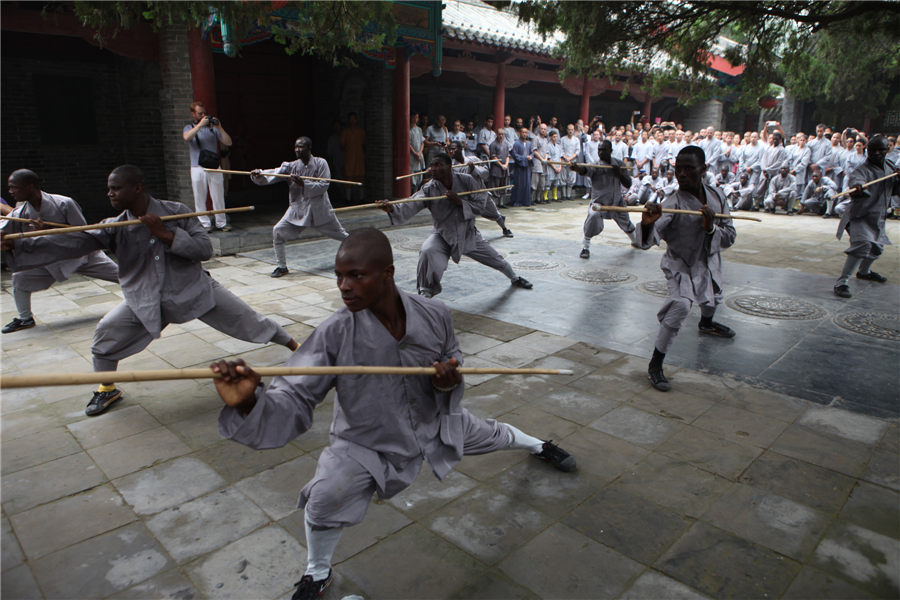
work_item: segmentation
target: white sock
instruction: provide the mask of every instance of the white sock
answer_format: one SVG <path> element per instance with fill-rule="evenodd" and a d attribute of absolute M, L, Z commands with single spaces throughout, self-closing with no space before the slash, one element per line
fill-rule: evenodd
<path fill-rule="evenodd" d="M 306 518 L 305 521 L 305 528 L 308 558 L 305 575 L 311 575 L 314 581 L 319 581 L 327 577 L 331 568 L 331 561 L 334 551 L 342 532 L 342 528 L 314 528 Z"/>
<path fill-rule="evenodd" d="M 527 434 L 515 427 L 507 423 L 503 424 L 508 428 L 509 440 L 509 449 L 523 449 L 527 450 L 533 454 L 538 454 L 543 450 L 543 441 Z"/>

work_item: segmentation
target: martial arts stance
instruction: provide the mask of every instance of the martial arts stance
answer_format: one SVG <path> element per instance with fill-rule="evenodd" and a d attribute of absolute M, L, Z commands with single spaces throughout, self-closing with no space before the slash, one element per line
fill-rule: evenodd
<path fill-rule="evenodd" d="M 452 169 L 450 156 L 439 153 L 430 164 L 431 178 L 413 198 L 441 196 L 446 195 L 445 199 L 413 202 L 391 205 L 381 200 L 382 208 L 388 215 L 393 225 L 402 224 L 422 210 L 427 208 L 432 214 L 433 230 L 420 249 L 417 273 L 417 283 L 418 293 L 430 298 L 442 292 L 441 279 L 450 259 L 458 263 L 462 254 L 501 272 L 509 278 L 513 286 L 531 290 L 532 284 L 522 277 L 516 275 L 511 265 L 484 239 L 475 227 L 475 217 L 484 213 L 489 197 L 486 192 L 457 196 L 457 192 L 480 190 L 483 186 L 472 176 L 456 172 Z"/>
<path fill-rule="evenodd" d="M 47 289 L 55 282 L 65 281 L 74 273 L 112 282 L 118 282 L 118 266 L 100 250 L 79 258 L 61 259 L 43 267 L 12 273 L 12 292 L 18 316 L 2 328 L 2 334 L 35 327 L 35 322 L 31 307 L 31 296 L 33 292 Z M 19 205 L 7 216 L 35 220 L 35 225 L 4 220 L 0 226 L 2 234 L 18 233 L 38 229 L 43 222 L 65 223 L 71 225 L 85 225 L 86 221 L 77 203 L 69 197 L 42 192 L 39 178 L 34 172 L 24 169 L 13 171 L 8 180 L 8 188 L 12 199 Z"/>
<path fill-rule="evenodd" d="M 457 367 L 463 360 L 449 311 L 442 303 L 399 291 L 395 285 L 392 252 L 386 236 L 375 229 L 355 230 L 341 245 L 335 260 L 337 283 L 345 306 L 318 327 L 288 361 L 288 366 L 379 365 L 396 366 L 435 366 L 436 376 L 361 375 L 276 377 L 264 390 L 259 376 L 241 361 L 213 363 L 211 369 L 224 375 L 215 384 L 226 405 L 218 418 L 221 435 L 257 449 L 281 447 L 311 428 L 315 408 L 332 388 L 336 389 L 330 444 L 319 457 L 316 473 L 300 492 L 299 507 L 304 508 L 308 565 L 293 599 L 316 599 L 332 581 L 331 560 L 343 528 L 362 522 L 373 494 L 389 499 L 413 483 L 426 459 L 437 478 L 443 479 L 464 456 L 506 449 L 521 449 L 565 472 L 576 469 L 575 459 L 559 447 L 526 434 L 511 425 L 474 416 L 461 406 L 465 386 Z"/>
<path fill-rule="evenodd" d="M 622 161 L 612 158 L 612 146 L 610 140 L 602 140 L 598 147 L 598 165 L 605 166 L 578 167 L 572 162 L 570 167 L 582 175 L 591 177 L 591 200 L 583 227 L 583 247 L 579 257 L 589 259 L 591 238 L 602 233 L 604 226 L 604 218 L 612 219 L 634 241 L 635 227 L 626 213 L 603 211 L 594 211 L 594 205 L 625 206 L 621 190 L 623 185 L 627 190 L 632 185 L 629 170 Z"/>
<path fill-rule="evenodd" d="M 706 162 L 702 150 L 696 146 L 685 146 L 676 157 L 675 174 L 681 189 L 661 204 L 648 203 L 636 236 L 637 244 L 645 250 L 664 239 L 667 250 L 660 263 L 667 282 L 669 296 L 657 315 L 660 325 L 648 371 L 650 382 L 657 390 L 668 391 L 671 387 L 663 372 L 663 361 L 678 332 L 688 316 L 693 302 L 700 304 L 701 315 L 699 332 L 729 338 L 735 335 L 733 330 L 712 320 L 717 306 L 722 300 L 721 251 L 734 243 L 736 232 L 730 218 L 716 218 L 715 213 L 729 214 L 723 193 L 716 188 L 702 183 L 702 177 L 706 170 Z M 666 213 L 662 215 L 662 208 L 701 210 L 702 216 Z"/>
<path fill-rule="evenodd" d="M 285 162 L 278 168 L 265 171 L 257 169 L 252 172 L 251 179 L 256 185 L 269 185 L 284 180 L 271 174 L 291 174 L 289 193 L 289 207 L 281 219 L 273 229 L 273 245 L 277 266 L 270 276 L 280 277 L 288 273 L 285 250 L 285 242 L 298 239 L 305 228 L 312 227 L 331 238 L 341 241 L 348 235 L 332 211 L 332 207 L 327 192 L 329 185 L 328 181 L 304 180 L 300 176 L 326 178 L 331 178 L 328 162 L 323 158 L 311 156 L 312 141 L 307 137 L 300 137 L 295 142 L 294 150 L 298 160 Z"/>
<path fill-rule="evenodd" d="M 84 256 L 101 249 L 109 249 L 115 253 L 119 264 L 119 279 L 125 300 L 101 319 L 95 332 L 91 349 L 94 371 L 115 371 L 119 361 L 143 350 L 170 323 L 183 323 L 197 319 L 224 333 L 242 340 L 258 343 L 275 342 L 294 350 L 299 346 L 284 329 L 272 320 L 259 314 L 213 279 L 203 269 L 201 262 L 211 257 L 212 249 L 207 232 L 196 217 L 162 222 L 161 216 L 188 213 L 188 208 L 180 203 L 155 199 L 144 189 L 143 174 L 136 166 L 124 165 L 113 170 L 108 179 L 108 196 L 113 207 L 124 212 L 108 221 L 112 222 L 139 219 L 142 224 L 130 226 L 4 241 L 3 246 L 14 250 L 8 261 L 11 270 L 15 271 L 44 266 L 61 256 L 72 257 Z M 98 415 L 123 396 L 113 383 L 104 383 L 93 396 L 84 412 L 90 416 Z"/>
<path fill-rule="evenodd" d="M 841 239 L 844 229 L 849 233 L 850 245 L 845 252 L 847 256 L 842 272 L 834 287 L 834 294 L 845 299 L 852 296 L 848 284 L 849 277 L 855 270 L 857 278 L 881 283 L 886 282 L 887 278 L 871 270 L 872 263 L 882 254 L 884 244 L 892 244 L 885 233 L 885 221 L 892 195 L 900 194 L 900 175 L 865 188 L 861 185 L 895 172 L 900 174 L 900 169 L 885 158 L 888 150 L 888 143 L 882 135 L 876 134 L 867 145 L 868 159 L 847 175 L 848 189 L 852 189 L 850 205 L 841 217 L 836 238 Z"/>
<path fill-rule="evenodd" d="M 489 176 L 489 170 L 487 166 L 474 164 L 479 161 L 477 156 L 465 155 L 462 144 L 453 140 L 449 147 L 449 152 L 455 172 L 469 174 L 481 183 L 481 187 L 485 187 Z M 492 197 L 489 193 L 481 211 L 477 213 L 481 217 L 495 222 L 501 229 L 503 236 L 510 238 L 514 237 L 513 232 L 506 227 L 506 217 L 500 213 Z"/>

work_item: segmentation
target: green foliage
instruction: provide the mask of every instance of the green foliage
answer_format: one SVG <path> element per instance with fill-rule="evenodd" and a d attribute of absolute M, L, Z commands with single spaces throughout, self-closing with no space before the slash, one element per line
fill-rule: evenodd
<path fill-rule="evenodd" d="M 833 103 L 845 102 L 849 94 L 872 110 L 886 102 L 891 79 L 897 81 L 898 33 L 900 29 L 900 3 L 802 0 L 711 1 L 689 0 L 647 2 L 634 0 L 597 1 L 525 0 L 514 5 L 521 20 L 532 23 L 545 37 L 561 31 L 565 40 L 558 46 L 558 56 L 565 61 L 561 77 L 581 72 L 596 77 L 627 77 L 630 84 L 637 84 L 654 95 L 668 88 L 684 93 L 684 102 L 689 104 L 712 97 L 729 97 L 737 107 L 754 108 L 758 99 L 767 93 L 770 81 L 786 85 L 796 96 L 800 88 L 802 97 L 825 97 Z M 734 81 L 717 81 L 707 64 L 711 52 L 745 67 L 743 76 Z M 727 48 L 716 47 L 720 34 L 741 43 Z M 879 84 L 878 92 L 862 101 L 860 91 Z"/>
<path fill-rule="evenodd" d="M 155 29 L 182 22 L 191 27 L 199 27 L 206 23 L 213 9 L 230 26 L 235 38 L 239 39 L 259 24 L 270 28 L 275 40 L 285 46 L 285 51 L 290 54 L 315 55 L 336 64 L 353 65 L 352 54 L 368 50 L 378 50 L 396 40 L 396 23 L 392 15 L 390 2 L 337 0 L 325 2 L 312 1 L 288 2 L 284 8 L 299 8 L 297 20 L 285 24 L 270 17 L 275 7 L 272 1 L 210 1 L 206 2 L 153 0 L 108 2 L 91 0 L 75 0 L 74 5 L 75 16 L 87 27 L 95 31 L 95 38 L 101 43 L 143 22 Z"/>

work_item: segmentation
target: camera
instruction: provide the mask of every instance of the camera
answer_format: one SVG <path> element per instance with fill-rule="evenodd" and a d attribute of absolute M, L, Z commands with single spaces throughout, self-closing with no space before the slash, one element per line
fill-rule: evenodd
<path fill-rule="evenodd" d="M 634 112 L 633 110 L 633 115 L 637 116 L 641 114 L 641 111 L 639 110 L 635 110 Z"/>
<path fill-rule="evenodd" d="M 215 126 L 219 125 L 219 121 L 216 117 L 210 116 L 208 118 L 208 124 L 211 126 Z"/>

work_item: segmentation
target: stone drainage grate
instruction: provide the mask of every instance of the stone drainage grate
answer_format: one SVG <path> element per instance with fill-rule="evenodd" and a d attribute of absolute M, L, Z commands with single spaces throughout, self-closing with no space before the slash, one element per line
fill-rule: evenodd
<path fill-rule="evenodd" d="M 853 312 L 836 315 L 833 319 L 834 323 L 840 327 L 852 332 L 872 337 L 894 341 L 900 341 L 900 318 L 897 314 L 868 312 L 862 313 Z"/>
<path fill-rule="evenodd" d="M 651 295 L 661 297 L 668 297 L 668 288 L 666 280 L 657 280 L 655 281 L 648 281 L 637 285 L 636 289 L 641 292 Z"/>
<path fill-rule="evenodd" d="M 815 304 L 789 297 L 758 295 L 747 295 L 728 298 L 725 302 L 729 307 L 743 313 L 766 318 L 793 320 L 813 320 L 822 318 L 827 314 L 826 310 Z"/>
<path fill-rule="evenodd" d="M 595 285 L 614 285 L 626 283 L 636 280 L 636 276 L 623 271 L 602 269 L 572 269 L 564 272 L 565 276 L 572 279 Z"/>

